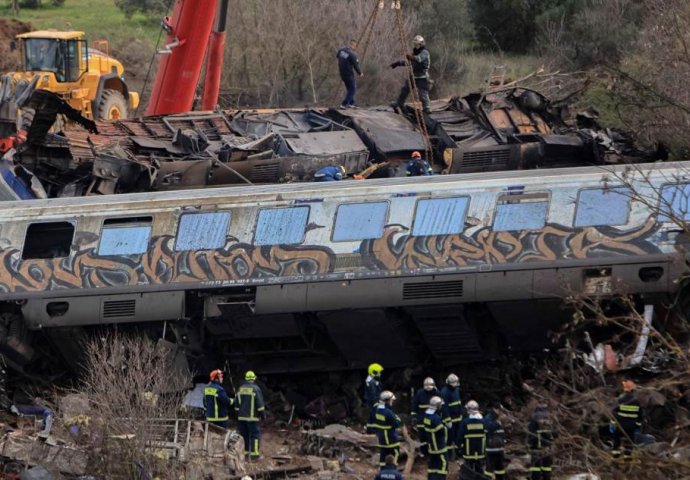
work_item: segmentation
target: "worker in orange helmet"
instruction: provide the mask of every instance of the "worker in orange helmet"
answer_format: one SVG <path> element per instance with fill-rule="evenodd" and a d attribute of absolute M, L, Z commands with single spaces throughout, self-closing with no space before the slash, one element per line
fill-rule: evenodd
<path fill-rule="evenodd" d="M 433 171 L 430 165 L 427 161 L 423 159 L 419 151 L 414 151 L 411 155 L 411 157 L 406 166 L 406 176 L 428 176 L 433 175 Z"/>
<path fill-rule="evenodd" d="M 215 369 L 210 374 L 210 382 L 204 389 L 204 403 L 206 414 L 206 420 L 210 423 L 224 428 L 228 428 L 229 416 L 229 411 L 232 404 L 232 401 L 225 390 L 222 384 L 223 380 L 223 372 L 219 369 Z"/>
<path fill-rule="evenodd" d="M 635 444 L 635 437 L 640 434 L 642 422 L 642 411 L 640 403 L 635 392 L 636 388 L 636 384 L 631 379 L 626 379 L 621 382 L 623 391 L 622 395 L 618 397 L 616 405 L 613 410 L 613 419 L 609 426 L 609 430 L 613 438 L 613 447 L 612 454 L 614 458 L 618 458 L 624 453 L 622 447 L 623 441 L 627 444 Z M 629 452 L 627 447 L 625 453 L 627 457 Z"/>

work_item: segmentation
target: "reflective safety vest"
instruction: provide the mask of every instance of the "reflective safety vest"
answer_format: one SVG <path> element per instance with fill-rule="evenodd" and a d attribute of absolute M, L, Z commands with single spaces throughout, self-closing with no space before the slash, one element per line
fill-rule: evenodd
<path fill-rule="evenodd" d="M 533 450 L 539 450 L 549 448 L 553 442 L 554 436 L 550 426 L 550 422 L 545 420 L 533 419 L 528 426 L 528 447 Z"/>
<path fill-rule="evenodd" d="M 367 428 L 368 433 L 376 433 L 379 443 L 379 447 L 388 448 L 392 448 L 400 446 L 397 430 L 401 425 L 401 421 L 388 405 L 383 404 L 379 404 L 371 412 L 369 422 Z"/>
<path fill-rule="evenodd" d="M 423 428 L 427 435 L 428 450 L 429 454 L 443 454 L 447 452 L 448 431 L 447 428 L 443 422 L 441 416 L 434 412 L 426 411 L 423 421 Z"/>
<path fill-rule="evenodd" d="M 632 430 L 641 426 L 641 409 L 639 401 L 633 392 L 628 392 L 619 397 L 618 404 L 614 410 L 614 415 L 617 421 L 623 429 Z"/>
<path fill-rule="evenodd" d="M 258 422 L 259 420 L 258 414 L 265 410 L 265 404 L 261 390 L 258 385 L 252 382 L 247 382 L 240 387 L 235 398 L 235 409 L 237 413 L 239 421 Z"/>
<path fill-rule="evenodd" d="M 216 382 L 210 382 L 204 389 L 204 403 L 206 414 L 206 420 L 210 422 L 216 422 L 227 421 L 229 418 L 228 412 L 232 402 L 222 385 Z"/>
<path fill-rule="evenodd" d="M 484 422 L 481 418 L 474 418 L 468 417 L 463 420 L 460 425 L 460 445 L 457 447 L 462 449 L 462 455 L 465 460 L 477 460 L 485 458 L 486 444 L 486 434 Z"/>
<path fill-rule="evenodd" d="M 445 385 L 441 390 L 440 395 L 444 402 L 442 410 L 444 422 L 459 423 L 462 421 L 462 407 L 461 392 L 459 387 L 452 387 L 449 385 Z"/>

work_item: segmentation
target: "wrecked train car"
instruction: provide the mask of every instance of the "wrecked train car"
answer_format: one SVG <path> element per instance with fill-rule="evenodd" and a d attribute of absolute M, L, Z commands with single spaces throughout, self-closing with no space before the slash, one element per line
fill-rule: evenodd
<path fill-rule="evenodd" d="M 548 346 L 547 331 L 570 317 L 561 307 L 561 297 L 570 292 L 594 293 L 604 299 L 622 291 L 639 296 L 648 304 L 661 303 L 680 288 L 688 240 L 671 218 L 686 218 L 690 188 L 686 178 L 690 162 L 679 163 L 504 172 L 489 176 L 482 173 L 325 184 L 301 183 L 125 194 L 103 198 L 97 196 L 0 203 L 1 242 L 0 295 L 3 331 L 1 350 L 16 362 L 30 363 L 35 357 L 31 339 L 45 335 L 67 358 L 78 358 L 79 338 L 104 325 L 136 325 L 159 336 L 163 330 L 194 357 L 223 358 L 264 373 L 359 368 L 385 357 L 390 368 L 433 360 L 442 365 L 490 358 L 502 349 L 533 350 Z"/>
<path fill-rule="evenodd" d="M 34 92 L 42 97 L 42 105 L 36 106 L 37 118 L 29 129 L 29 141 L 19 146 L 14 154 L 5 155 L 5 168 L 11 172 L 20 170 L 8 183 L 17 184 L 16 198 L 32 198 L 23 191 L 35 192 L 39 182 L 48 197 L 93 195 L 254 183 L 276 183 L 310 181 L 315 171 L 322 166 L 341 164 L 349 176 L 360 174 L 370 165 L 385 162 L 391 165 L 386 175 L 405 176 L 404 163 L 415 149 L 427 153 L 436 173 L 459 173 L 620 163 L 653 160 L 654 156 L 634 149 L 627 139 L 597 126 L 591 115 L 585 128 L 568 125 L 561 118 L 561 111 L 550 106 L 548 99 L 534 91 L 518 87 L 434 102 L 432 112 L 425 117 L 428 142 L 411 112 L 398 113 L 386 108 L 334 110 L 330 109 L 197 112 L 186 114 L 97 123 L 98 134 L 72 130 L 57 134 L 48 132 L 45 118 L 64 112 L 47 101 L 50 92 Z M 5 185 L 4 197 L 12 196 L 11 188 Z"/>

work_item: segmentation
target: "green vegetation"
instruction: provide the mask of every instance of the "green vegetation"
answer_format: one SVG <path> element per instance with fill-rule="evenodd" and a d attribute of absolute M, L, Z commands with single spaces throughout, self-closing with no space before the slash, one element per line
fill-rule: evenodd
<path fill-rule="evenodd" d="M 159 21 L 138 13 L 133 14 L 131 18 L 126 18 L 124 13 L 117 8 L 113 0 L 66 0 L 63 6 L 56 6 L 45 1 L 40 9 L 21 9 L 17 19 L 22 21 L 31 23 L 35 29 L 53 29 L 62 30 L 69 29 L 85 31 L 90 41 L 99 40 L 108 40 L 113 49 L 123 49 L 136 40 L 151 48 L 155 45 L 160 30 Z M 5 3 L 0 10 L 0 16 L 12 17 L 11 8 Z"/>

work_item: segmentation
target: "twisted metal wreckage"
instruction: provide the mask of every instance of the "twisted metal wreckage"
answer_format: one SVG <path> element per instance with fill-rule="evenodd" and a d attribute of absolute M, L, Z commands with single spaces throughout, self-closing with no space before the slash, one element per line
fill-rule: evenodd
<path fill-rule="evenodd" d="M 426 150 L 426 141 L 411 107 L 400 113 L 381 107 L 341 110 L 323 108 L 271 110 L 222 110 L 140 118 L 113 122 L 94 122 L 85 118 L 58 97 L 30 86 L 0 97 L 2 137 L 14 134 L 14 141 L 6 146 L 0 167 L 4 181 L 0 193 L 4 200 L 110 194 L 250 183 L 277 183 L 310 181 L 318 167 L 341 164 L 349 177 L 405 176 L 404 163 L 414 150 L 427 151 L 436 173 L 462 173 L 649 161 L 658 159 L 656 152 L 637 150 L 625 134 L 600 127 L 592 115 L 578 114 L 573 125 L 563 121 L 563 112 L 537 91 L 516 87 L 436 101 L 425 120 L 432 152 Z M 63 116 L 82 127 L 55 131 L 63 122 Z M 18 123 L 15 117 L 18 104 L 26 111 Z"/>

